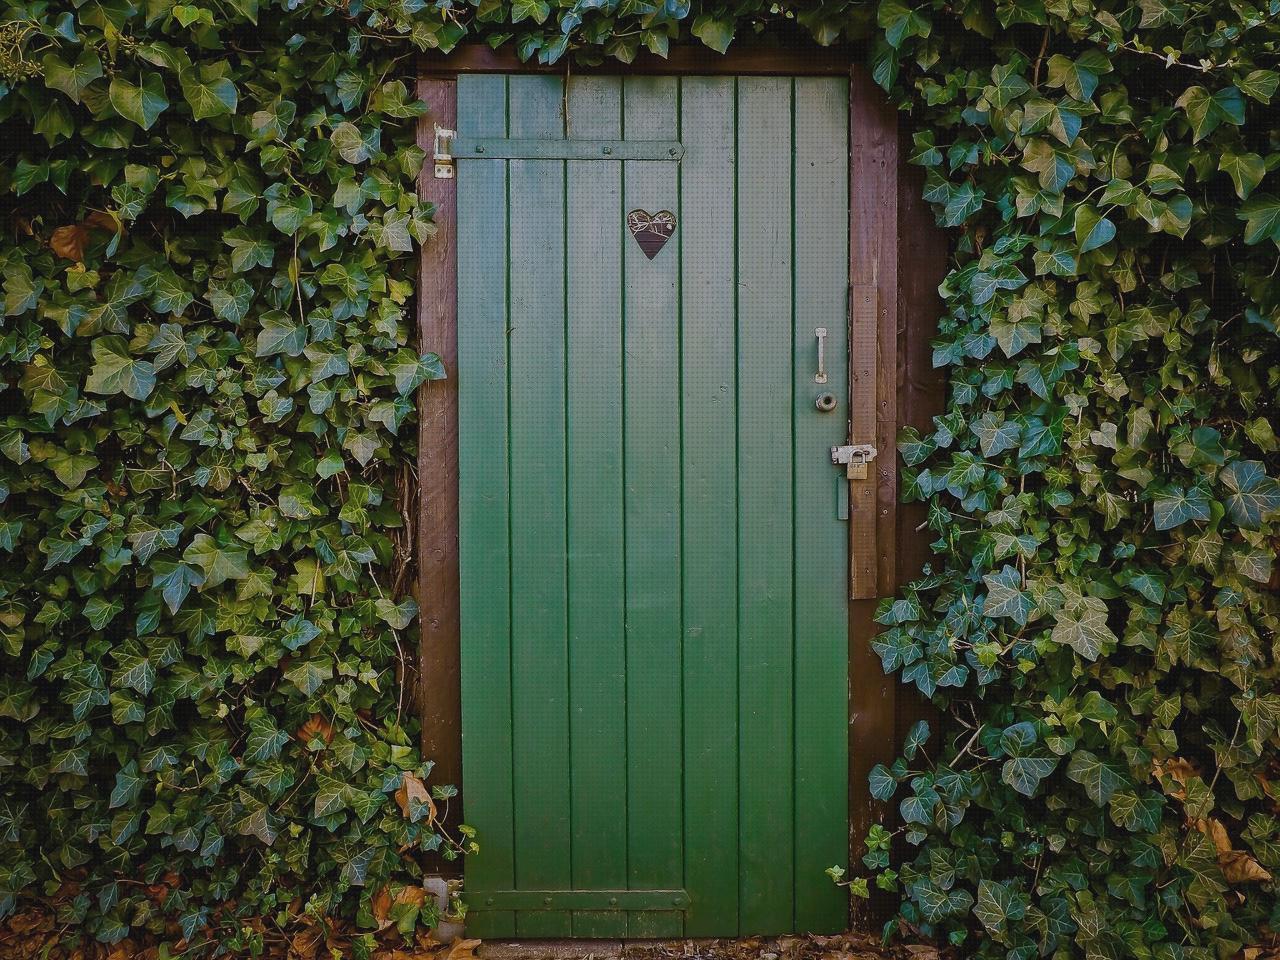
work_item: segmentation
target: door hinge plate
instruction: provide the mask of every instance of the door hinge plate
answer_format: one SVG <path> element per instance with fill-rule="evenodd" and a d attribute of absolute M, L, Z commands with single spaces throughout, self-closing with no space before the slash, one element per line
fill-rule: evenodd
<path fill-rule="evenodd" d="M 868 473 L 868 464 L 876 458 L 878 451 L 873 445 L 867 444 L 851 444 L 831 447 L 831 457 L 833 464 L 846 466 L 846 476 L 850 479 L 867 479 Z"/>
<path fill-rule="evenodd" d="M 438 179 L 452 179 L 454 175 L 453 141 L 457 136 L 456 131 L 443 128 L 437 125 L 434 129 L 433 157 L 434 161 L 434 176 Z"/>

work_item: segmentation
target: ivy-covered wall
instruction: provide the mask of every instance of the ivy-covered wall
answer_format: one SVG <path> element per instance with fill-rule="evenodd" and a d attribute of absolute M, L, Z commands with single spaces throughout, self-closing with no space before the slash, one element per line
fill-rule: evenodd
<path fill-rule="evenodd" d="M 863 45 L 877 80 L 909 111 L 929 199 L 956 241 L 935 363 L 950 373 L 948 412 L 902 442 L 906 497 L 927 500 L 938 556 L 926 576 L 881 610 L 880 656 L 941 706 L 942 730 L 914 729 L 897 764 L 874 771 L 869 790 L 899 803 L 908 857 L 889 868 L 890 835 L 873 830 L 866 864 L 849 868 L 855 894 L 873 882 L 902 894 L 901 924 L 987 957 L 1225 957 L 1274 942 L 1280 914 L 1272 873 L 1280 868 L 1280 714 L 1277 580 L 1280 207 L 1280 1 L 975 0 L 653 3 L 646 0 L 279 0 L 8 2 L 0 19 L 0 293 L 0 916 L 35 897 L 56 895 L 67 927 L 110 941 L 141 931 L 239 950 L 308 916 L 338 915 L 366 928 L 433 921 L 417 886 L 424 851 L 467 843 L 440 835 L 402 679 L 415 638 L 408 584 L 413 392 L 440 364 L 410 333 L 415 243 L 430 242 L 430 212 L 416 198 L 414 55 L 481 36 L 542 60 L 629 58 L 692 36 L 718 50 L 757 34 Z"/>

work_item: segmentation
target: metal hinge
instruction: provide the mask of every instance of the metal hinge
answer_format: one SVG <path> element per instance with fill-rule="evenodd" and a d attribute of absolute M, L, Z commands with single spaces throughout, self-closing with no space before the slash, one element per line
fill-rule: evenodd
<path fill-rule="evenodd" d="M 867 465 L 877 457 L 877 449 L 869 444 L 852 445 L 832 446 L 831 451 L 831 457 L 833 464 L 846 466 L 846 476 L 850 479 L 867 479 L 868 473 Z"/>
<path fill-rule="evenodd" d="M 437 125 L 434 129 L 434 144 L 433 148 L 434 164 L 434 176 L 438 179 L 452 179 L 454 175 L 453 157 L 452 152 L 454 139 L 457 135 L 456 131 L 442 128 Z"/>

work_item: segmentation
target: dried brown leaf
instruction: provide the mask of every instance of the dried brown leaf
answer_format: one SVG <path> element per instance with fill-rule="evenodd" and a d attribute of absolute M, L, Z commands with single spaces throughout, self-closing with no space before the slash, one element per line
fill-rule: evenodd
<path fill-rule="evenodd" d="M 1253 882 L 1265 882 L 1272 879 L 1272 875 L 1255 859 L 1245 851 L 1234 850 L 1219 854 L 1218 859 L 1225 878 L 1229 884 L 1239 884 Z"/>
<path fill-rule="evenodd" d="M 50 248 L 54 254 L 64 259 L 76 261 L 83 261 L 84 251 L 90 237 L 89 229 L 83 224 L 64 225 L 55 229 L 50 238 Z"/>
<path fill-rule="evenodd" d="M 410 817 L 414 802 L 427 805 L 429 822 L 435 822 L 437 811 L 428 789 L 423 781 L 415 775 L 404 773 L 400 787 L 395 793 L 395 799 L 405 817 Z"/>
<path fill-rule="evenodd" d="M 473 960 L 476 956 L 475 952 L 482 942 L 478 939 L 456 940 L 444 955 L 444 960 Z"/>
<path fill-rule="evenodd" d="M 305 744 L 318 737 L 322 737 L 326 744 L 331 743 L 335 735 L 334 729 L 331 723 L 319 714 L 314 714 L 298 728 L 296 735 L 298 740 Z"/>

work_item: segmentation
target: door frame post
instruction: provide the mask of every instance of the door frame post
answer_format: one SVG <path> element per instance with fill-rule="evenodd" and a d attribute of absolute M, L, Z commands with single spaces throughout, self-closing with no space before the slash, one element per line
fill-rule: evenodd
<path fill-rule="evenodd" d="M 890 764 L 898 751 L 897 678 L 886 674 L 869 642 L 877 631 L 874 616 L 878 599 L 896 592 L 897 491 L 898 291 L 899 230 L 897 220 L 899 152 L 897 112 L 864 69 L 856 66 L 850 73 L 849 253 L 850 443 L 872 443 L 878 451 L 864 478 L 850 480 L 850 650 L 850 807 L 851 859 L 855 866 L 865 850 L 865 838 L 871 825 L 885 822 L 891 811 L 886 804 L 870 797 L 867 775 L 877 763 Z M 870 904 L 870 910 L 855 905 L 855 927 L 884 904 Z"/>
<path fill-rule="evenodd" d="M 415 695 L 421 726 L 421 746 L 424 756 L 433 761 L 432 783 L 461 786 L 461 730 L 458 421 L 457 352 L 456 179 L 434 177 L 436 129 L 456 130 L 456 77 L 420 77 L 417 94 L 430 107 L 418 124 L 417 141 L 426 154 L 418 185 L 419 199 L 434 204 L 435 238 L 421 245 L 416 303 L 419 349 L 439 354 L 447 375 L 444 380 L 426 381 L 418 391 L 418 487 L 416 552 L 420 636 Z M 453 816 L 460 816 L 460 804 L 451 804 Z"/>

